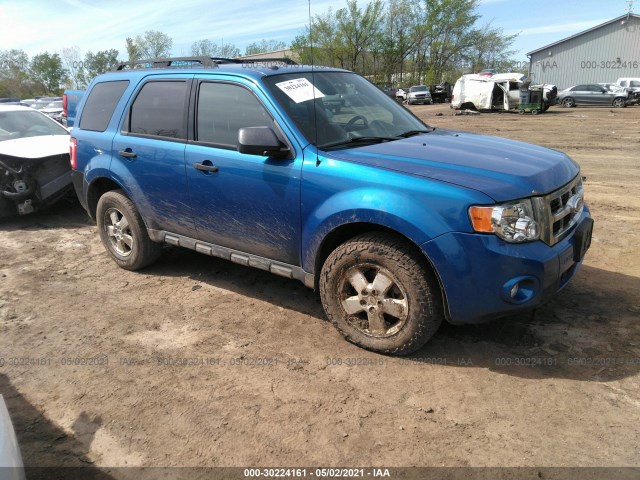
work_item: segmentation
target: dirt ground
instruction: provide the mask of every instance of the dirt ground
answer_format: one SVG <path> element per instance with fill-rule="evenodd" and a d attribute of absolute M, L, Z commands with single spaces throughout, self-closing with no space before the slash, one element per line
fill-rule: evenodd
<path fill-rule="evenodd" d="M 429 344 L 407 360 L 369 353 L 348 343 L 326 322 L 317 294 L 296 282 L 185 250 L 168 248 L 158 263 L 138 274 L 121 270 L 108 257 L 99 240 L 97 230 L 76 202 L 62 202 L 48 212 L 0 222 L 0 388 L 12 415 L 26 466 L 315 466 L 640 466 L 640 237 L 640 107 L 553 109 L 539 116 L 498 113 L 456 117 L 447 105 L 411 107 L 414 112 L 432 126 L 487 133 L 561 149 L 578 161 L 586 178 L 586 198 L 596 222 L 592 246 L 581 271 L 570 285 L 537 312 L 479 326 L 458 327 L 444 326 Z"/>

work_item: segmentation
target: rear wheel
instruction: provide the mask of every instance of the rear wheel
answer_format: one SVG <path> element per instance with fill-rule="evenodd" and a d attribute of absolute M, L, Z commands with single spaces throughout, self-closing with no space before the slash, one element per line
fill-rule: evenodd
<path fill-rule="evenodd" d="M 369 350 L 396 355 L 407 355 L 422 347 L 436 332 L 443 318 L 437 281 L 421 257 L 404 243 L 393 236 L 383 233 L 371 233 L 357 236 L 338 247 L 329 255 L 321 271 L 320 290 L 323 306 L 328 317 L 347 340 Z"/>
<path fill-rule="evenodd" d="M 621 97 L 616 97 L 613 102 L 613 106 L 617 108 L 621 108 L 626 106 L 626 102 L 625 99 Z"/>
<path fill-rule="evenodd" d="M 100 236 L 103 244 L 114 260 L 121 267 L 128 270 L 136 270 L 146 267 L 155 261 L 162 252 L 162 245 L 154 242 L 149 238 L 146 227 L 134 205 L 122 190 L 113 190 L 105 193 L 98 201 L 96 216 Z"/>

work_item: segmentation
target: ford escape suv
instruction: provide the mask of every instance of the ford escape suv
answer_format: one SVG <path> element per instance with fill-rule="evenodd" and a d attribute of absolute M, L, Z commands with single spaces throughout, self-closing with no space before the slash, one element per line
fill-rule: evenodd
<path fill-rule="evenodd" d="M 584 202 L 580 167 L 564 153 L 516 141 L 429 127 L 361 76 L 339 69 L 284 65 L 242 65 L 217 63 L 191 68 L 124 69 L 96 77 L 80 104 L 71 141 L 72 178 L 80 202 L 97 224 L 104 247 L 120 268 L 140 270 L 157 260 L 163 243 L 183 247 L 300 281 L 319 291 L 327 316 L 347 340 L 367 349 L 390 354 L 409 354 L 426 343 L 444 319 L 455 324 L 478 322 L 533 309 L 565 286 L 576 273 L 589 246 L 593 224 Z M 339 111 L 330 102 L 337 97 L 345 100 Z"/>

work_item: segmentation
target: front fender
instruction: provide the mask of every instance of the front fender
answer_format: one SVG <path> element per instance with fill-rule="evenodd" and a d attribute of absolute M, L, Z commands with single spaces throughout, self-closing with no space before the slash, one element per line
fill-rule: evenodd
<path fill-rule="evenodd" d="M 341 192 L 331 196 L 321 203 L 308 215 L 304 217 L 302 231 L 302 265 L 306 272 L 314 273 L 316 257 L 319 253 L 324 240 L 335 230 L 348 224 L 361 223 L 376 225 L 399 233 L 417 245 L 421 244 L 459 227 L 457 222 L 445 217 L 442 210 L 443 203 L 439 203 L 437 208 L 433 208 L 424 198 L 393 190 L 378 188 L 359 188 Z M 460 208 L 459 204 L 455 206 L 452 203 L 446 211 L 450 212 Z M 466 216 L 466 209 L 462 209 L 458 214 Z"/>

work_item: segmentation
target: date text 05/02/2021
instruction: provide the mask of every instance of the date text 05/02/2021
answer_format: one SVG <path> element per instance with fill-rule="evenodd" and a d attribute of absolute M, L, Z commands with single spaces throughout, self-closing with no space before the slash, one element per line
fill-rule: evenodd
<path fill-rule="evenodd" d="M 361 478 L 372 477 L 377 478 L 382 477 L 391 478 L 390 469 L 382 468 L 290 468 L 248 468 L 243 470 L 244 478 L 284 478 L 288 477 L 301 478 L 313 477 L 322 478 Z"/>

